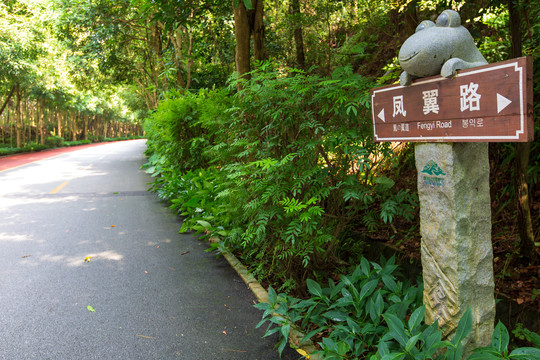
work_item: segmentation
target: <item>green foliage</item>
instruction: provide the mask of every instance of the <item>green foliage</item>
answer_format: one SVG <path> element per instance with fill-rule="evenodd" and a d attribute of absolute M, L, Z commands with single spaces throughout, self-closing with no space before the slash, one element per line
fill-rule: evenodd
<path fill-rule="evenodd" d="M 298 327 L 306 335 L 302 342 L 310 339 L 318 333 L 321 352 L 325 359 L 366 358 L 377 353 L 377 349 L 381 346 L 388 350 L 393 336 L 399 339 L 406 337 L 397 326 L 405 316 L 411 315 L 409 323 L 416 329 L 423 316 L 419 311 L 412 313 L 421 303 L 421 289 L 396 280 L 396 266 L 393 258 L 388 261 L 382 260 L 381 265 L 362 258 L 361 262 L 350 275 L 341 275 L 339 283 L 329 280 L 327 287 L 323 287 L 313 280 L 306 281 L 310 298 L 303 300 L 281 294 L 276 296 L 273 288 L 269 289 L 269 303 L 261 303 L 254 306 L 264 311 L 263 318 L 258 327 L 269 321 L 268 335 L 277 331 L 271 325 L 283 326 L 287 324 Z M 287 341 L 288 332 L 281 332 L 283 342 Z"/>
<path fill-rule="evenodd" d="M 88 144 L 92 143 L 92 141 L 90 140 L 80 140 L 76 141 L 66 141 L 62 142 L 62 146 L 68 147 L 73 146 Z"/>
<path fill-rule="evenodd" d="M 305 286 L 302 274 L 312 269 L 330 266 L 329 259 L 343 250 L 339 246 L 352 224 L 363 223 L 370 232 L 386 226 L 399 216 L 410 222 L 415 214 L 416 198 L 409 191 L 394 191 L 395 182 L 380 172 L 390 166 L 386 160 L 393 154 L 388 144 L 373 144 L 369 106 L 369 92 L 372 82 L 352 72 L 350 67 L 339 68 L 330 78 L 309 75 L 294 69 L 284 69 L 273 63 L 264 63 L 251 74 L 251 79 L 243 84 L 243 90 L 232 97 L 226 90 L 200 90 L 197 94 L 172 92 L 146 122 L 150 157 L 147 171 L 157 178 L 153 189 L 184 217 L 183 231 L 189 229 L 222 236 L 226 246 L 237 250 L 247 263 L 257 263 L 256 274 L 274 273 L 284 286 Z"/>
<path fill-rule="evenodd" d="M 306 334 L 300 343 L 316 338 L 321 349 L 318 353 L 325 359 L 416 360 L 436 359 L 441 360 L 461 360 L 463 355 L 463 341 L 472 329 L 472 313 L 470 308 L 464 313 L 451 340 L 443 340 L 437 322 L 430 325 L 424 323 L 425 308 L 422 304 L 422 287 L 412 286 L 397 279 L 398 269 L 393 258 L 387 261 L 382 258 L 380 264 L 363 259 L 350 275 L 341 275 L 337 284 L 332 280 L 328 280 L 328 286 L 323 286 L 312 280 L 307 281 L 309 297 L 303 300 L 282 293 L 277 294 L 273 288 L 269 288 L 269 303 L 259 303 L 254 306 L 263 312 L 262 319 L 256 327 L 268 324 L 265 337 L 278 332 L 280 338 L 278 349 L 280 355 L 287 342 L 291 329 L 296 328 Z M 495 328 L 490 346 L 476 349 L 468 360 L 492 359 L 523 359 L 532 360 L 540 358 L 540 348 L 538 343 L 533 342 L 538 348 L 524 347 L 509 351 L 509 333 L 501 322 Z M 540 338 L 537 334 L 528 331 L 523 333 L 535 342 Z"/>
<path fill-rule="evenodd" d="M 512 359 L 523 359 L 529 360 L 540 359 L 540 347 L 538 343 L 536 343 L 537 348 L 527 347 L 517 348 L 511 351 L 508 348 L 510 337 L 507 329 L 500 321 L 495 328 L 490 346 L 476 349 L 472 355 L 468 358 L 469 360 Z M 530 334 L 534 334 L 537 340 L 539 336 L 529 331 Z"/>
<path fill-rule="evenodd" d="M 47 145 L 49 147 L 60 147 L 64 141 L 65 140 L 61 137 L 57 136 L 50 136 L 45 139 L 45 145 Z"/>

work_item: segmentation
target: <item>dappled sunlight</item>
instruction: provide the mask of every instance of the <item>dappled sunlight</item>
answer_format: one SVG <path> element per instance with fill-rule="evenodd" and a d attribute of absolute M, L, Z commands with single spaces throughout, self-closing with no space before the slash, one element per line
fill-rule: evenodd
<path fill-rule="evenodd" d="M 30 241 L 37 242 L 34 238 L 28 234 L 13 234 L 2 232 L 0 234 L 0 243 L 5 243 L 9 242 L 13 243 L 26 242 L 32 242 Z"/>
<path fill-rule="evenodd" d="M 74 195 L 62 197 L 30 197 L 22 195 L 15 197 L 2 197 L 0 203 L 0 212 L 4 211 L 9 214 L 13 214 L 12 208 L 16 206 L 25 206 L 41 204 L 52 204 L 64 202 L 64 203 L 71 202 L 75 202 L 79 200 L 79 197 Z"/>
<path fill-rule="evenodd" d="M 45 162 L 22 168 L 18 168 L 17 171 L 8 171 L 2 172 L 0 178 L 5 185 L 0 189 L 0 194 L 29 193 L 41 192 L 48 193 L 58 186 L 58 178 L 68 182 L 81 178 L 86 178 L 96 176 L 106 176 L 107 172 L 93 170 L 91 165 L 85 164 L 75 161 L 68 161 L 50 160 Z M 48 184 L 53 184 L 55 186 L 43 187 Z"/>
<path fill-rule="evenodd" d="M 172 242 L 172 240 L 168 238 L 164 239 L 162 239 L 154 241 L 148 241 L 147 244 L 149 246 L 156 246 L 162 244 L 168 244 Z"/>
<path fill-rule="evenodd" d="M 69 267 L 79 267 L 85 265 L 85 258 L 91 262 L 109 261 L 118 262 L 124 259 L 125 256 L 113 250 L 106 250 L 101 252 L 79 253 L 73 255 L 59 254 L 38 254 L 32 255 L 32 262 L 27 264 L 31 264 L 35 266 L 39 266 L 43 263 L 53 263 L 57 265 L 65 265 Z"/>

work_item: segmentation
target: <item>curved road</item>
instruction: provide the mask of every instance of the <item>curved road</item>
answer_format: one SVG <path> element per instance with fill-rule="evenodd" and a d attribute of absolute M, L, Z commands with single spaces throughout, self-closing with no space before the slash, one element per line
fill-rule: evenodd
<path fill-rule="evenodd" d="M 279 359 L 274 347 L 277 338 L 261 338 L 265 329 L 254 329 L 262 314 L 252 306 L 256 300 L 226 261 L 204 251 L 208 247 L 193 236 L 178 234 L 181 222 L 146 189 L 152 179 L 139 168 L 144 162 L 145 140 L 135 140 L 86 148 L 0 172 L 0 359 L 214 359 Z M 282 359 L 298 359 L 299 355 L 287 347 Z"/>

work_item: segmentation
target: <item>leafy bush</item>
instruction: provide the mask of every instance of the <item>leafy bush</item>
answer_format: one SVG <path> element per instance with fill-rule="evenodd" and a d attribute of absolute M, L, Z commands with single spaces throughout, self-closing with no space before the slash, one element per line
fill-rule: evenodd
<path fill-rule="evenodd" d="M 17 148 L 3 147 L 1 148 L 0 149 L 0 156 L 12 155 L 21 152 L 21 149 Z"/>
<path fill-rule="evenodd" d="M 21 152 L 31 152 L 44 150 L 50 147 L 46 145 L 42 145 L 34 142 L 29 142 L 28 144 L 24 146 L 21 150 Z"/>
<path fill-rule="evenodd" d="M 50 136 L 45 139 L 45 145 L 48 147 L 60 147 L 62 144 L 64 140 L 62 137 L 56 136 Z"/>
<path fill-rule="evenodd" d="M 340 246 L 353 224 L 362 224 L 370 231 L 375 231 L 399 217 L 411 220 L 415 212 L 416 196 L 406 191 L 394 191 L 394 181 L 380 173 L 390 164 L 385 159 L 391 158 L 392 152 L 388 144 L 373 144 L 369 106 L 369 88 L 374 85 L 370 80 L 353 73 L 350 67 L 339 68 L 330 78 L 309 75 L 295 70 L 278 68 L 279 64 L 265 63 L 251 74 L 251 80 L 243 83 L 243 90 L 232 96 L 227 90 L 201 90 L 196 94 L 171 93 L 146 122 L 150 159 L 147 170 L 156 176 L 155 190 L 186 218 L 183 230 L 191 229 L 213 234 L 219 233 L 224 240 L 224 245 L 237 251 L 248 264 L 257 264 L 253 271 L 260 276 L 270 273 L 285 287 L 305 287 L 307 276 L 312 270 L 334 266 L 332 259 L 344 250 Z"/>
<path fill-rule="evenodd" d="M 62 144 L 62 146 L 68 147 L 72 146 L 76 146 L 81 145 L 93 143 L 89 140 L 79 140 L 77 141 L 64 141 Z"/>
<path fill-rule="evenodd" d="M 396 266 L 392 257 L 389 261 L 382 260 L 380 265 L 362 258 L 361 262 L 350 275 L 342 275 L 337 284 L 330 279 L 327 287 L 323 287 L 313 280 L 306 281 L 311 298 L 304 300 L 276 293 L 271 287 L 269 291 L 269 303 L 261 303 L 254 306 L 264 311 L 263 318 L 258 327 L 267 322 L 280 325 L 276 328 L 267 330 L 267 335 L 280 330 L 282 337 L 279 347 L 280 352 L 287 342 L 291 323 L 307 334 L 302 341 L 306 341 L 319 333 L 319 344 L 326 359 L 363 358 L 376 353 L 379 346 L 388 340 L 389 327 L 385 323 L 395 324 L 395 318 L 402 319 L 410 315 L 414 326 L 420 321 L 419 314 L 411 315 L 422 303 L 422 288 L 396 281 Z M 388 344 L 383 348 L 388 350 Z"/>

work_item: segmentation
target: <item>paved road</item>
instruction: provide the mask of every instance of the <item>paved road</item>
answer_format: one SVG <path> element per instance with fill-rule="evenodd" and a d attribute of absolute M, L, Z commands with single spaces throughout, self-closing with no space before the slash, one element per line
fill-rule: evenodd
<path fill-rule="evenodd" d="M 262 315 L 252 307 L 255 299 L 226 261 L 204 251 L 208 246 L 191 236 L 178 234 L 181 223 L 153 195 L 145 191 L 151 179 L 139 169 L 143 161 L 144 140 L 114 143 L 85 149 L 0 172 L 0 359 L 250 359 L 278 359 L 277 353 L 273 348 L 277 339 L 262 339 L 263 329 L 253 330 Z M 287 349 L 282 359 L 299 359 L 294 351 Z"/>

